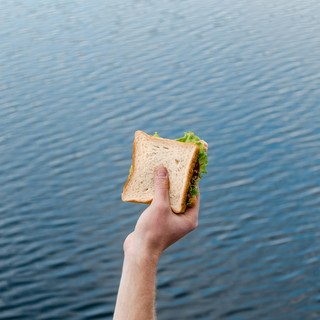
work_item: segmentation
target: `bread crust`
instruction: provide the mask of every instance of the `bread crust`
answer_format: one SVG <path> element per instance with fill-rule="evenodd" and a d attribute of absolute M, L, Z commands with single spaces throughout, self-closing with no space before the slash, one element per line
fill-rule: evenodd
<path fill-rule="evenodd" d="M 132 150 L 132 167 L 129 174 L 128 178 L 124 186 L 122 196 L 122 200 L 131 202 L 140 203 L 150 204 L 153 199 L 153 195 L 152 195 L 146 199 L 132 198 L 127 198 L 128 189 L 136 169 L 137 163 L 137 146 L 140 140 L 141 139 L 145 139 L 149 142 L 155 141 L 156 142 L 162 141 L 165 145 L 175 147 L 178 145 L 183 148 L 188 149 L 188 152 L 193 152 L 189 167 L 187 173 L 187 178 L 185 183 L 181 192 L 182 200 L 178 208 L 173 208 L 171 207 L 174 212 L 179 213 L 185 212 L 187 204 L 187 195 L 190 187 L 191 179 L 193 175 L 193 170 L 195 165 L 198 160 L 198 157 L 200 149 L 198 145 L 194 143 L 187 143 L 158 137 L 154 137 L 149 135 L 142 131 L 139 130 L 135 132 L 133 147 Z M 192 148 L 189 147 L 192 145 Z"/>
<path fill-rule="evenodd" d="M 183 197 L 181 213 L 186 211 L 187 203 L 187 197 L 189 190 L 191 182 L 191 179 L 193 175 L 193 171 L 197 161 L 198 161 L 198 157 L 200 149 L 198 145 L 194 144 L 197 148 L 197 152 L 194 153 L 192 160 L 192 164 L 189 169 L 188 174 L 187 183 L 183 191 Z M 194 201 L 193 204 L 194 206 Z M 183 141 L 182 143 L 184 143 Z"/>

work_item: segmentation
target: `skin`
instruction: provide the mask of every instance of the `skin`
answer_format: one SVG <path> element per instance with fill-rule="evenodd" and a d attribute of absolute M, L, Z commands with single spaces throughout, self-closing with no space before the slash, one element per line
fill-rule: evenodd
<path fill-rule="evenodd" d="M 124 259 L 122 273 L 113 320 L 149 320 L 156 319 L 155 303 L 156 291 L 156 280 L 157 266 L 162 252 L 174 243 L 196 228 L 198 224 L 198 216 L 200 201 L 199 195 L 194 207 L 188 209 L 184 214 L 176 214 L 171 210 L 169 200 L 169 179 L 167 171 L 164 167 L 160 167 L 156 170 L 154 179 L 155 183 L 155 191 L 154 198 L 151 204 L 141 215 L 136 224 L 134 231 L 128 235 L 124 243 Z"/>

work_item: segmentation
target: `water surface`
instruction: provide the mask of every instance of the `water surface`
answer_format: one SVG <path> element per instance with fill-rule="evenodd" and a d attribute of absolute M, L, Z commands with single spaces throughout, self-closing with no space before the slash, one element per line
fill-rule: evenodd
<path fill-rule="evenodd" d="M 179 1 L 18 1 L 0 2 L 0 319 L 111 319 L 121 272 L 123 239 L 133 228 L 144 205 L 121 203 L 120 196 L 131 163 L 131 147 L 134 131 L 140 129 L 171 138 L 179 137 L 185 130 L 193 130 L 209 142 L 209 175 L 201 182 L 202 198 L 199 228 L 168 250 L 163 256 L 159 266 L 157 303 L 159 319 L 320 319 L 320 313 L 320 64 L 320 9 L 318 1 L 197 1 L 193 0 Z"/>

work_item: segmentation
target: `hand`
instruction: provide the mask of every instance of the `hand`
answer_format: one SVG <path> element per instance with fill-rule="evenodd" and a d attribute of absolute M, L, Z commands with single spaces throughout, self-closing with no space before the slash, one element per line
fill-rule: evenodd
<path fill-rule="evenodd" d="M 126 254 L 131 252 L 135 255 L 140 254 L 150 257 L 152 257 L 157 261 L 163 251 L 178 240 L 197 227 L 198 223 L 198 216 L 200 201 L 200 196 L 198 195 L 197 200 L 194 207 L 187 209 L 185 213 L 177 214 L 172 211 L 170 207 L 169 196 L 169 177 L 167 171 L 164 167 L 159 167 L 154 176 L 155 186 L 155 192 L 153 200 L 150 206 L 143 212 L 138 220 L 134 230 L 126 239 L 124 245 L 124 250 Z"/>

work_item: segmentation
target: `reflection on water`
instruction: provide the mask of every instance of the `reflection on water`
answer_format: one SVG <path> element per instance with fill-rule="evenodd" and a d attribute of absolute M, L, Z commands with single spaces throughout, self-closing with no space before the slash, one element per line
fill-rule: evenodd
<path fill-rule="evenodd" d="M 320 319 L 320 232 L 320 139 L 319 6 L 317 1 L 222 2 L 202 1 L 122 1 L 70 2 L 45 0 L 40 2 L 2 1 L 0 8 L 0 319 L 111 319 L 121 270 L 123 239 L 132 229 L 143 205 L 121 203 L 120 196 L 130 165 L 133 134 L 136 128 L 173 138 L 191 128 L 210 143 L 209 173 L 201 183 L 202 204 L 199 228 L 164 254 L 159 267 L 158 290 L 158 319 Z"/>

